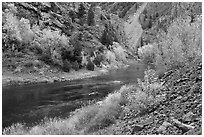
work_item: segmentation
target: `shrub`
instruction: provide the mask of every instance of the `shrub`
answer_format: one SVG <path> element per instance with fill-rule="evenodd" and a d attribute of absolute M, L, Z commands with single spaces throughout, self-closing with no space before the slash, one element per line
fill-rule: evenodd
<path fill-rule="evenodd" d="M 16 123 L 18 124 L 15 124 L 11 126 L 4 129 L 2 133 L 4 135 L 10 135 L 8 134 L 13 135 L 21 135 L 26 134 L 26 131 L 27 129 L 24 124 Z"/>
<path fill-rule="evenodd" d="M 117 59 L 118 57 L 119 62 L 120 61 L 126 62 L 126 56 L 127 56 L 124 49 L 119 43 L 115 42 L 113 42 L 114 52 Z"/>
<path fill-rule="evenodd" d="M 98 53 L 94 59 L 93 62 L 96 66 L 101 67 L 102 60 L 103 62 L 104 60 L 104 55 L 102 53 Z"/>
<path fill-rule="evenodd" d="M 168 69 L 173 67 L 183 65 L 181 64 L 189 62 L 197 58 L 201 58 L 202 54 L 202 40 L 201 36 L 202 32 L 202 28 L 201 24 L 202 20 L 201 17 L 197 17 L 196 21 L 192 23 L 190 22 L 191 18 L 187 16 L 186 18 L 178 18 L 169 26 L 167 34 L 163 33 L 160 35 L 164 35 L 160 38 L 158 38 L 159 40 L 155 48 L 156 62 L 155 61 L 156 66 L 164 66 Z"/>
<path fill-rule="evenodd" d="M 30 23 L 29 20 L 23 18 L 19 21 L 13 12 L 15 12 L 12 10 L 16 9 L 14 7 L 11 9 L 6 9 L 4 13 L 3 14 L 3 26 L 4 38 L 3 36 L 4 45 L 10 45 L 6 47 L 8 48 L 6 49 L 12 50 L 16 50 L 21 51 L 28 47 L 25 46 L 29 46 L 33 40 L 34 40 L 35 36 L 33 32 L 30 27 Z M 14 43 L 15 47 L 13 47 L 13 45 Z M 5 40 L 6 39 L 8 40 Z"/>
<path fill-rule="evenodd" d="M 150 44 L 143 46 L 139 48 L 138 49 L 138 55 L 142 60 L 143 62 L 149 64 L 147 63 L 152 63 L 154 61 L 155 55 L 154 50 L 154 46 Z"/>
<path fill-rule="evenodd" d="M 156 71 L 148 68 L 145 72 L 144 81 L 140 81 L 142 80 L 138 79 L 138 87 L 149 96 L 153 96 L 155 99 L 156 94 L 160 91 L 159 90 L 163 89 L 163 86 L 159 83 L 156 75 Z"/>
<path fill-rule="evenodd" d="M 107 60 L 109 64 L 115 63 L 116 62 L 116 58 L 114 53 L 108 50 L 105 54 L 106 60 L 106 62 Z"/>
<path fill-rule="evenodd" d="M 88 11 L 87 20 L 87 25 L 90 26 L 94 26 L 95 24 L 94 15 L 93 8 L 93 4 L 92 4 L 89 9 Z"/>
<path fill-rule="evenodd" d="M 63 66 L 62 70 L 66 72 L 69 72 L 72 66 L 70 62 L 66 59 L 66 60 L 63 61 Z"/>
<path fill-rule="evenodd" d="M 86 69 L 89 70 L 94 71 L 94 66 L 95 68 L 93 61 L 92 63 L 89 59 L 88 62 L 86 66 Z"/>
<path fill-rule="evenodd" d="M 126 101 L 127 101 L 123 111 L 124 115 L 135 115 L 140 112 L 146 109 L 149 105 L 153 104 L 158 101 L 157 94 L 164 88 L 157 80 L 156 74 L 154 70 L 150 69 L 149 69 L 145 71 L 144 81 L 143 79 L 143 81 L 139 79 L 138 78 L 138 83 L 137 85 L 133 85 L 123 86 L 120 90 L 121 94 Z"/>
<path fill-rule="evenodd" d="M 79 69 L 79 65 L 77 61 L 76 61 L 72 63 L 72 68 L 76 71 L 80 70 Z"/>
<path fill-rule="evenodd" d="M 60 32 L 58 31 L 53 31 L 49 29 L 43 29 L 41 32 L 40 28 L 35 26 L 34 29 L 33 27 L 35 33 L 37 36 L 35 42 L 34 40 L 34 44 L 40 46 L 43 52 L 42 58 L 43 60 L 51 60 L 52 62 L 53 63 L 57 65 L 63 66 L 62 57 L 61 58 L 62 53 L 62 49 L 67 49 L 71 46 L 69 46 L 69 42 L 68 38 L 64 35 L 60 35 Z M 47 58 L 43 59 L 45 57 Z"/>
<path fill-rule="evenodd" d="M 76 130 L 80 131 L 85 129 L 89 124 L 90 126 L 90 121 L 96 116 L 99 111 L 99 107 L 96 105 L 90 105 L 92 106 L 88 106 L 77 110 L 75 110 L 69 120 L 69 124 L 70 122 L 75 129 Z"/>

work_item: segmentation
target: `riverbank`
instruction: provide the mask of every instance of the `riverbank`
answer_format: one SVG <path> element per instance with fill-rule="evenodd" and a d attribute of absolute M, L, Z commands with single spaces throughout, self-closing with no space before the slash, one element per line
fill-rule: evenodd
<path fill-rule="evenodd" d="M 102 68 L 95 68 L 95 70 L 94 71 L 90 71 L 85 69 L 82 69 L 78 71 L 75 71 L 73 70 L 69 72 L 65 72 L 58 70 L 54 68 L 50 68 L 50 70 L 43 71 L 29 72 L 31 73 L 20 72 L 16 73 L 13 71 L 9 71 L 9 70 L 4 68 L 2 71 L 3 71 L 2 76 L 2 86 L 12 86 L 27 85 L 31 84 L 48 83 L 61 82 L 79 79 L 94 77 L 108 73 L 108 71 L 116 69 L 123 68 L 127 67 L 129 65 L 121 64 L 117 64 L 119 65 L 106 66 Z"/>

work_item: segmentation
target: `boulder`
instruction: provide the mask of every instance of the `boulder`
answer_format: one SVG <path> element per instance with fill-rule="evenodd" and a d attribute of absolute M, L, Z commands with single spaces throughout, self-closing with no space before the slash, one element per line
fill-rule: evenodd
<path fill-rule="evenodd" d="M 171 124 L 165 121 L 163 123 L 157 130 L 158 133 L 161 133 L 166 130 L 167 127 L 171 126 Z"/>
<path fill-rule="evenodd" d="M 133 129 L 133 133 L 141 131 L 144 127 L 143 125 L 135 125 Z"/>
<path fill-rule="evenodd" d="M 182 120 L 185 122 L 187 122 L 192 121 L 196 119 L 196 115 L 192 112 L 191 111 L 189 112 L 183 116 Z"/>

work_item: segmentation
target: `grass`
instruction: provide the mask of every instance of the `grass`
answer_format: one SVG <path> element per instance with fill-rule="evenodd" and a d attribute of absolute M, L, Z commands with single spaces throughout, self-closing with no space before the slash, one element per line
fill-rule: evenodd
<path fill-rule="evenodd" d="M 128 115 L 133 115 L 139 112 L 144 109 L 150 104 L 154 103 L 157 100 L 156 93 L 163 88 L 160 83 L 157 82 L 154 78 L 155 71 L 149 69 L 145 73 L 145 77 L 144 81 L 140 81 L 140 85 L 127 85 L 123 86 L 120 90 L 110 94 L 106 97 L 103 100 L 99 105 L 99 103 L 88 105 L 76 110 L 70 114 L 70 117 L 64 119 L 56 118 L 43 120 L 42 122 L 37 125 L 32 127 L 28 127 L 24 124 L 18 123 L 4 129 L 2 134 L 22 135 L 20 134 L 33 135 L 42 135 L 46 134 L 51 135 L 56 135 L 56 134 L 60 135 L 67 134 L 78 135 L 83 134 L 81 135 L 88 134 L 101 134 L 99 133 L 114 134 L 112 129 L 114 124 L 117 124 L 118 119 L 120 119 Z"/>

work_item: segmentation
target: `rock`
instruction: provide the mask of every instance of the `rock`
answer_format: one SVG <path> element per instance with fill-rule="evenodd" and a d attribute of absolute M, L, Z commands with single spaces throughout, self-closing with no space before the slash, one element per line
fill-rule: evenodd
<path fill-rule="evenodd" d="M 142 125 L 146 126 L 147 125 L 151 124 L 153 122 L 153 118 L 149 118 L 147 119 L 143 121 L 142 120 Z"/>
<path fill-rule="evenodd" d="M 56 82 L 58 82 L 59 81 L 57 77 L 53 77 L 53 81 Z"/>
<path fill-rule="evenodd" d="M 46 78 L 43 78 L 42 82 L 47 83 L 50 81 Z"/>
<path fill-rule="evenodd" d="M 98 101 L 96 104 L 100 106 L 103 104 L 103 101 Z"/>
<path fill-rule="evenodd" d="M 97 92 L 92 92 L 87 95 L 92 96 L 95 95 L 93 96 L 100 94 Z"/>
<path fill-rule="evenodd" d="M 38 75 L 43 75 L 44 73 L 44 71 L 42 71 L 38 73 L 40 74 Z"/>
<path fill-rule="evenodd" d="M 202 135 L 202 128 L 198 128 L 200 129 L 194 129 L 190 130 L 184 134 L 187 135 Z"/>
<path fill-rule="evenodd" d="M 166 130 L 167 127 L 171 126 L 171 124 L 165 121 L 163 123 L 157 130 L 158 133 L 161 133 Z"/>
<path fill-rule="evenodd" d="M 144 127 L 144 125 L 138 125 L 140 124 L 136 125 L 135 125 L 132 132 L 134 133 L 137 132 L 141 131 Z"/>
<path fill-rule="evenodd" d="M 36 73 L 37 72 L 40 70 L 35 66 L 34 65 L 33 69 Z"/>
<path fill-rule="evenodd" d="M 196 128 L 193 126 L 182 123 L 176 119 L 172 118 L 171 117 L 172 122 L 175 126 L 181 130 L 182 130 L 183 134 L 184 133 L 190 130 Z"/>
<path fill-rule="evenodd" d="M 18 66 L 14 71 L 13 73 L 18 73 L 22 71 L 22 67 L 20 67 Z"/>
<path fill-rule="evenodd" d="M 196 119 L 196 115 L 192 112 L 191 111 L 189 112 L 183 116 L 182 120 L 185 122 L 187 122 L 192 121 Z"/>

